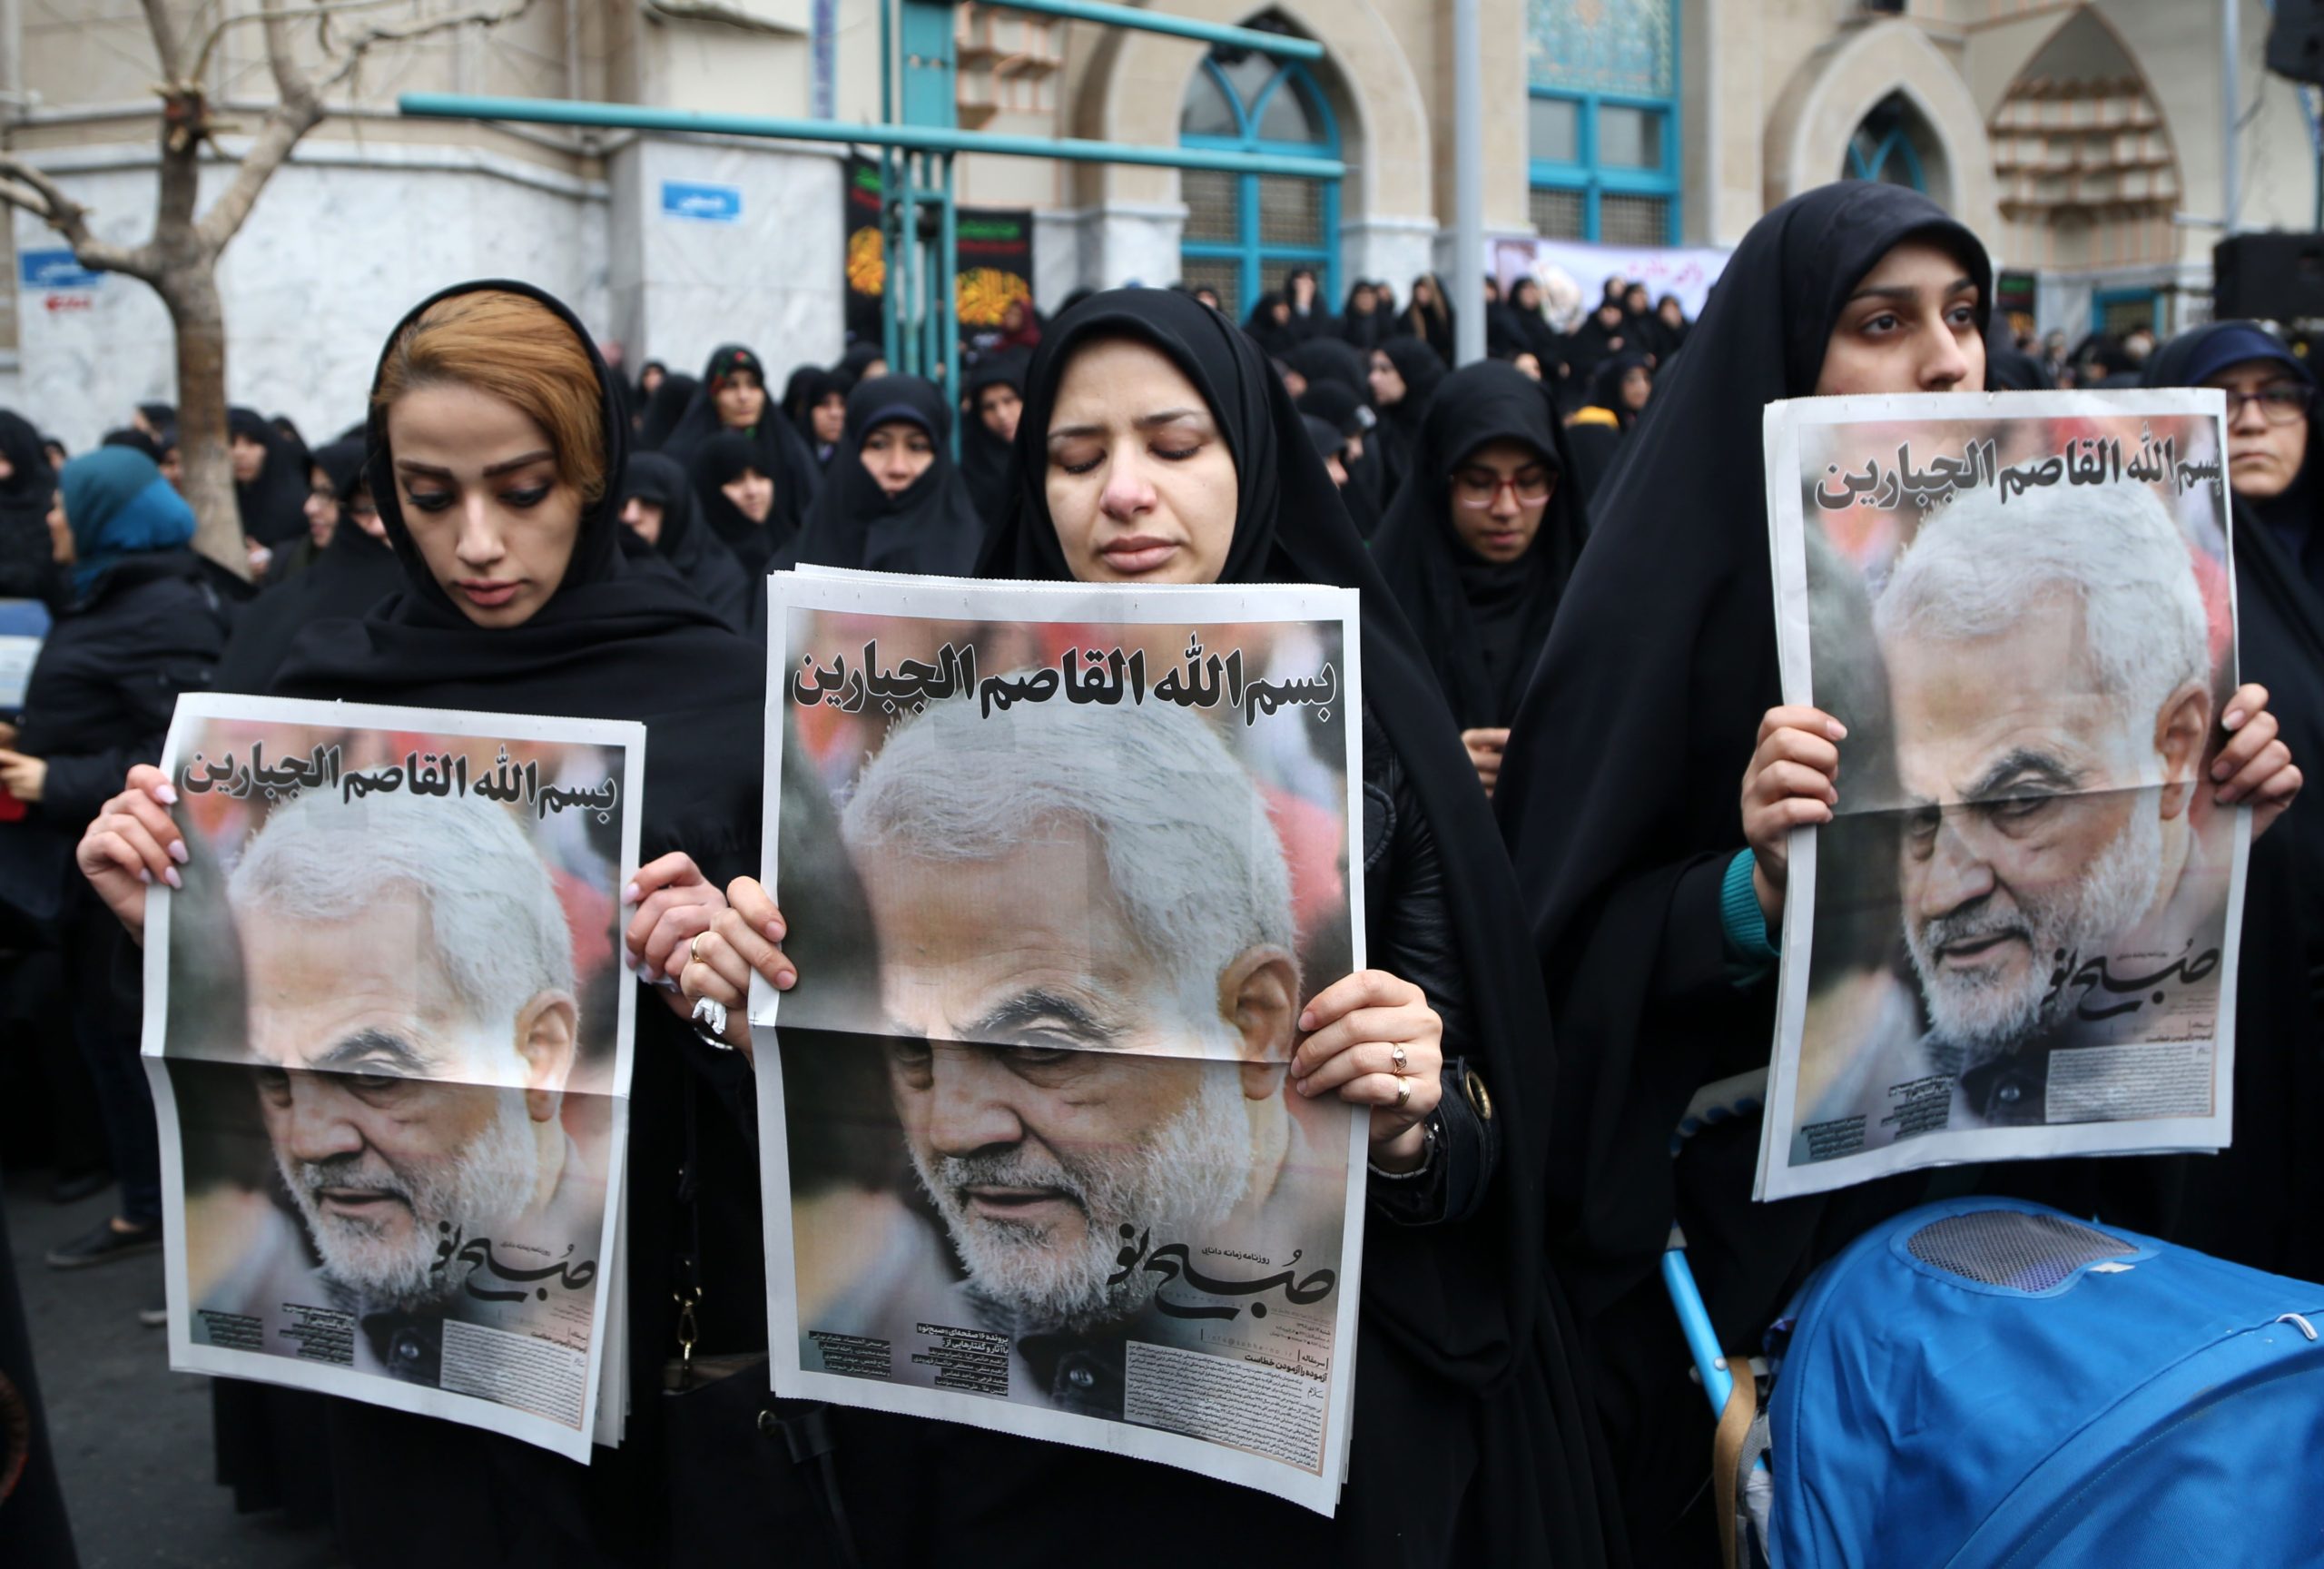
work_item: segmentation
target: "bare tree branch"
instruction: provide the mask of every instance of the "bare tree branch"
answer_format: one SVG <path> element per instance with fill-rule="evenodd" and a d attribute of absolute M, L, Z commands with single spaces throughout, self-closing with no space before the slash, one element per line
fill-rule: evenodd
<path fill-rule="evenodd" d="M 164 79 L 174 84 L 186 80 L 182 74 L 182 54 L 174 23 L 170 15 L 169 0 L 143 0 L 143 6 Z M 207 50 L 203 50 L 205 64 Z"/>
<path fill-rule="evenodd" d="M 325 20 L 334 15 L 410 5 L 410 0 L 313 0 L 313 4 L 262 8 L 222 16 L 204 35 L 196 51 L 194 66 L 190 80 L 200 81 L 205 73 L 212 52 L 230 28 L 252 22 L 271 25 L 286 22 Z M 147 0 L 149 8 L 165 0 Z"/>
<path fill-rule="evenodd" d="M 66 239 L 78 261 L 86 267 L 125 273 L 151 281 L 158 270 L 143 250 L 123 247 L 96 238 L 87 225 L 88 208 L 70 198 L 46 173 L 15 157 L 0 154 L 0 202 L 29 211 Z"/>
<path fill-rule="evenodd" d="M 320 83 L 325 91 L 344 82 L 358 68 L 367 49 L 382 43 L 401 43 L 468 25 L 496 27 L 516 21 L 531 9 L 535 0 L 501 0 L 500 4 L 478 5 L 466 11 L 428 17 L 404 24 L 382 24 L 367 27 L 350 36 L 341 46 L 341 60 Z"/>

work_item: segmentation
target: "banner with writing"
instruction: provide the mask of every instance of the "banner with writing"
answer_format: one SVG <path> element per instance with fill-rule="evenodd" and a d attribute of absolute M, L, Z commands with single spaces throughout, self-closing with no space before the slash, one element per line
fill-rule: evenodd
<path fill-rule="evenodd" d="M 944 1419 L 1150 1459 L 1262 1489 L 1328 1515 L 1336 1508 L 1347 1441 L 1364 1193 L 1365 1120 L 1340 1100 L 1300 1096 L 1285 1085 L 1300 999 L 1363 964 L 1360 649 L 1354 594 L 1335 588 L 1049 587 L 832 572 L 771 577 L 767 867 L 800 979 L 788 992 L 754 992 L 773 1387 L 780 1394 Z"/>
<path fill-rule="evenodd" d="M 180 890 L 155 886 L 149 909 L 143 1051 L 162 1131 L 172 1367 L 302 1387 L 498 1431 L 586 1463 L 593 1442 L 618 1443 L 623 1429 L 621 1214 L 635 988 L 622 966 L 620 892 L 637 863 L 644 727 L 635 725 L 205 696 L 181 699 L 162 760 L 187 852 Z"/>
<path fill-rule="evenodd" d="M 2221 397 L 2214 390 L 1824 398 L 1769 406 L 1765 441 L 1784 696 L 1839 724 L 1834 820 L 1792 833 L 1781 917 L 1778 1028 L 1759 1163 L 1758 1197 L 1777 1199 L 1938 1163 L 2223 1147 L 2230 1139 L 2236 975 L 2250 809 L 2219 804 L 2211 779 L 2238 664 Z"/>

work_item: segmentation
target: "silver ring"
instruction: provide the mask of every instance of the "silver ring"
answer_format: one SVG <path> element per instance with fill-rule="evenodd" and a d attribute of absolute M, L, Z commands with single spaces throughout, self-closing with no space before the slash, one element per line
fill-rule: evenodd
<path fill-rule="evenodd" d="M 1412 1090 L 1412 1081 L 1407 1078 L 1400 1078 L 1395 1105 L 1400 1110 L 1408 1105 Z"/>
<path fill-rule="evenodd" d="M 1392 1061 L 1395 1071 L 1400 1076 L 1403 1074 L 1407 1062 L 1406 1048 L 1401 1044 L 1395 1044 L 1392 1050 Z"/>

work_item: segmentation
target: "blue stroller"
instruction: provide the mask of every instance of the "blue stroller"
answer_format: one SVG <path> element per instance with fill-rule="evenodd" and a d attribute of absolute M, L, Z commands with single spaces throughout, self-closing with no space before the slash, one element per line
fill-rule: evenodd
<path fill-rule="evenodd" d="M 1870 1230 L 1816 1272 L 1767 1336 L 1768 1399 L 1758 1400 L 1759 1368 L 1722 1356 L 1674 1229 L 1663 1275 L 1719 1425 L 1715 1475 L 1727 1564 L 1813 1569 L 1866 1564 L 2126 1569 L 2140 1565 L 2324 1566 L 2324 1288 L 2270 1275 L 2020 1200 L 1974 1196 L 1926 1204 Z M 1747 1113 L 1748 1095 L 1726 1098 L 1724 1115 Z"/>

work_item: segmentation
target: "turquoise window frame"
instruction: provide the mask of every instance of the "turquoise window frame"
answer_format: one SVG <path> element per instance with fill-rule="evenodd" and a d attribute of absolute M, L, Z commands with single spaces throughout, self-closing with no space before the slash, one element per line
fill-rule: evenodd
<path fill-rule="evenodd" d="M 1866 181 L 1876 181 L 1893 157 L 1901 157 L 1910 188 L 1926 193 L 1926 184 L 1924 168 L 1917 153 L 1902 125 L 1890 131 L 1868 160 L 1860 153 L 1851 138 L 1846 153 L 1847 174 L 1850 178 Z"/>
<path fill-rule="evenodd" d="M 1578 160 L 1571 163 L 1529 159 L 1529 183 L 1534 189 L 1574 192 L 1583 198 L 1584 240 L 1596 243 L 1601 237 L 1601 197 L 1608 194 L 1655 197 L 1665 200 L 1668 220 L 1664 243 L 1681 243 L 1681 114 L 1683 50 L 1679 45 L 1681 19 L 1677 0 L 1671 0 L 1671 77 L 1668 97 L 1570 90 L 1536 84 L 1529 88 L 1529 97 L 1575 104 Z M 1632 108 L 1661 116 L 1661 164 L 1654 170 L 1599 164 L 1599 113 L 1601 107 Z"/>
<path fill-rule="evenodd" d="M 1334 114 L 1310 72 L 1299 61 L 1284 63 L 1248 106 L 1216 62 L 1206 55 L 1199 64 L 1236 113 L 1239 134 L 1233 136 L 1181 133 L 1181 146 L 1331 160 L 1340 156 L 1340 133 Z M 1260 177 L 1242 174 L 1237 177 L 1237 240 L 1181 240 L 1182 259 L 1223 260 L 1237 262 L 1239 307 L 1246 313 L 1261 295 L 1264 266 L 1270 262 L 1309 266 L 1319 274 L 1318 302 L 1326 305 L 1338 298 L 1340 205 L 1340 181 L 1321 181 L 1323 243 L 1315 247 L 1261 241 Z M 1297 92 L 1321 125 L 1324 139 L 1309 143 L 1262 139 L 1256 133 L 1275 94 L 1288 86 Z"/>

